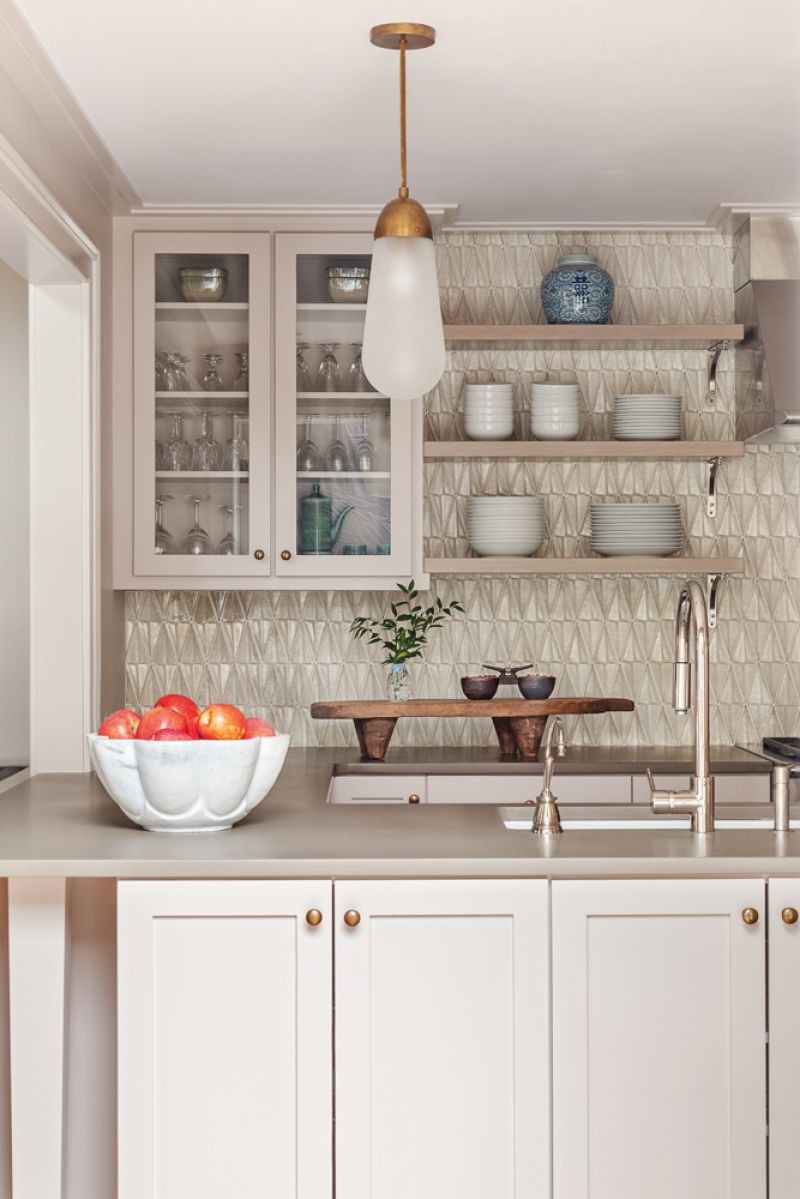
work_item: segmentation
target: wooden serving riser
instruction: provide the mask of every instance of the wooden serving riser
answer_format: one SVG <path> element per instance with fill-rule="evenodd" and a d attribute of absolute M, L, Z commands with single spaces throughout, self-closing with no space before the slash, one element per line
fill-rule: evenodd
<path fill-rule="evenodd" d="M 492 719 L 503 754 L 518 755 L 524 760 L 535 760 L 548 717 L 552 715 L 581 715 L 634 710 L 634 701 L 623 698 L 582 697 L 561 697 L 544 700 L 411 700 L 397 703 L 388 701 L 323 701 L 312 704 L 310 710 L 311 718 L 320 720 L 353 719 L 363 758 L 381 762 L 384 758 L 399 717 L 488 717 Z"/>

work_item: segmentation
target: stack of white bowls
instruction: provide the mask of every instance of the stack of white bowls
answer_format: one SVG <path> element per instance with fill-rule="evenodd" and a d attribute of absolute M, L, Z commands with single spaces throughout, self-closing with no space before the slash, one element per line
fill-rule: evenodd
<path fill-rule="evenodd" d="M 530 556 L 540 548 L 545 536 L 544 507 L 542 498 L 537 496 L 471 496 L 467 502 L 467 522 L 469 543 L 474 552 L 480 556 Z"/>
<path fill-rule="evenodd" d="M 674 440 L 681 438 L 681 411 L 682 397 L 677 395 L 655 394 L 644 395 L 632 394 L 615 397 L 613 411 L 613 438 L 621 440 Z"/>
<path fill-rule="evenodd" d="M 566 383 L 532 382 L 531 387 L 531 431 L 534 438 L 545 440 L 572 440 L 577 438 L 580 426 L 579 407 L 580 395 L 577 383 Z"/>
<path fill-rule="evenodd" d="M 464 385 L 464 418 L 465 432 L 468 438 L 476 440 L 500 440 L 512 438 L 514 430 L 514 412 L 512 383 L 477 383 Z"/>
<path fill-rule="evenodd" d="M 592 550 L 604 556 L 622 556 L 633 555 L 666 556 L 681 550 L 684 538 L 680 506 L 674 503 L 609 503 L 590 504 Z"/>

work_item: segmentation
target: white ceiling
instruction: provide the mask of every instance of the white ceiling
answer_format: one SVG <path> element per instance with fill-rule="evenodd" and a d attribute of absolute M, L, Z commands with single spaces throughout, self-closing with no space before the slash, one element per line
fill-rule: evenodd
<path fill-rule="evenodd" d="M 369 45 L 368 28 L 384 20 L 422 20 L 438 27 L 437 46 L 409 57 L 411 191 L 423 201 L 459 203 L 459 222 L 703 222 L 720 202 L 789 203 L 800 201 L 799 0 L 528 0 L 431 0 L 407 10 L 364 0 L 16 0 L 77 99 L 146 203 L 381 204 L 397 187 L 397 56 Z"/>

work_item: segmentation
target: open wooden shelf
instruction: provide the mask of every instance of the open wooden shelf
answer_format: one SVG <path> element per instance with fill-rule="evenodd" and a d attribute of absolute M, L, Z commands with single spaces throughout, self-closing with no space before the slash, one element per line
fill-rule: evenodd
<path fill-rule="evenodd" d="M 425 459 L 474 459 L 493 458 L 516 459 L 626 459 L 682 460 L 743 457 L 745 448 L 743 442 L 729 441 L 592 441 L 588 440 L 558 441 L 427 441 L 424 446 Z"/>
<path fill-rule="evenodd" d="M 744 328 L 742 324 L 659 325 L 474 325 L 453 324 L 444 326 L 445 343 L 521 343 L 602 348 L 655 345 L 678 348 L 702 348 L 724 341 L 735 342 L 744 339 Z"/>
<path fill-rule="evenodd" d="M 738 574 L 743 572 L 743 561 L 737 558 L 691 557 L 662 557 L 633 556 L 604 558 L 539 558 L 495 557 L 473 558 L 425 558 L 424 570 L 431 574 L 483 574 L 487 575 L 508 574 L 533 574 L 546 575 L 569 574 L 603 574 L 607 575 L 640 574 L 666 575 L 681 574 Z"/>

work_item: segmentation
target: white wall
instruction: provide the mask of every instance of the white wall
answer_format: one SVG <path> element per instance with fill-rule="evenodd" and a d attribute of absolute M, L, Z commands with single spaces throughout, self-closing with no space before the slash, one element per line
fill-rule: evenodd
<path fill-rule="evenodd" d="M 28 764 L 29 758 L 30 724 L 29 703 L 29 451 L 28 283 L 0 260 L 0 477 L 0 764 Z"/>

